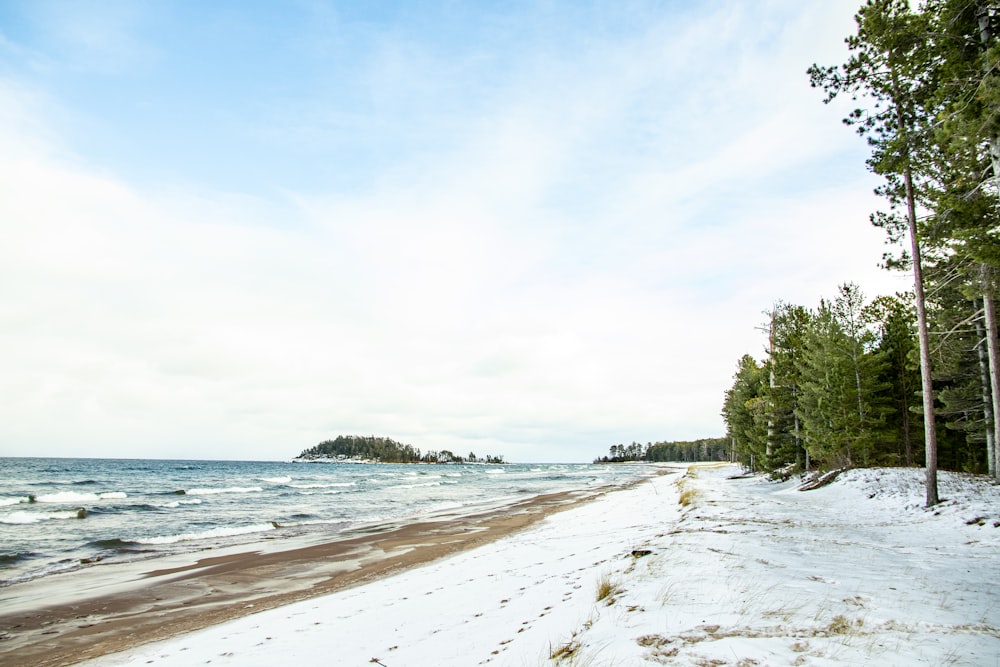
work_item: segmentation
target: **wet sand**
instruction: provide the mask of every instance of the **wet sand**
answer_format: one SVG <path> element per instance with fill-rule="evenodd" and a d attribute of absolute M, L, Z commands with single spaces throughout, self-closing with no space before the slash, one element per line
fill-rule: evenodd
<path fill-rule="evenodd" d="M 607 489 L 541 495 L 487 512 L 353 532 L 329 543 L 285 549 L 270 544 L 258 551 L 246 544 L 239 551 L 180 562 L 176 558 L 121 565 L 108 564 L 3 590 L 0 614 L 0 667 L 31 665 L 42 667 L 70 665 L 148 642 L 160 640 L 263 610 L 365 583 L 376 578 L 493 541 L 538 522 L 550 514 L 604 494 Z"/>

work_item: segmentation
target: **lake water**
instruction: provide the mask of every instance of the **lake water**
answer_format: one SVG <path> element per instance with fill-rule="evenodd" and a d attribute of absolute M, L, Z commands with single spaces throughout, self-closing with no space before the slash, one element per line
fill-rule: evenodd
<path fill-rule="evenodd" d="M 0 586 L 85 567 L 96 562 L 121 562 L 269 540 L 327 541 L 369 524 L 400 523 L 450 512 L 463 513 L 489 508 L 544 493 L 618 485 L 652 473 L 648 467 L 580 464 L 404 465 L 261 462 L 21 458 L 0 458 Z"/>

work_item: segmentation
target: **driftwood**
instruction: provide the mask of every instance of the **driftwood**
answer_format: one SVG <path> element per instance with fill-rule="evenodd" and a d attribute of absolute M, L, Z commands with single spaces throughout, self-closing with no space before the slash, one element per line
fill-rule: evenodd
<path fill-rule="evenodd" d="M 798 491 L 806 491 L 818 489 L 831 483 L 843 472 L 850 468 L 844 467 L 824 473 L 817 473 L 800 485 Z"/>

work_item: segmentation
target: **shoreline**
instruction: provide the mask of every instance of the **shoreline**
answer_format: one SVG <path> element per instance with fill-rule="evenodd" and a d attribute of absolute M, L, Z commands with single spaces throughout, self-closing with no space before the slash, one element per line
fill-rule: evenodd
<path fill-rule="evenodd" d="M 191 554 L 173 566 L 160 560 L 108 566 L 106 571 L 76 572 L 30 583 L 13 592 L 22 594 L 0 612 L 0 667 L 28 664 L 44 667 L 73 664 L 180 635 L 262 611 L 357 586 L 497 540 L 535 524 L 548 516 L 593 500 L 609 492 L 627 489 L 649 479 L 643 478 L 624 485 L 544 494 L 468 515 L 448 515 L 400 525 L 372 526 L 354 531 L 337 540 L 279 550 L 272 545 L 242 545 L 223 555 Z"/>
<path fill-rule="evenodd" d="M 855 469 L 820 489 L 799 491 L 800 479 L 776 483 L 762 476 L 743 477 L 736 465 L 691 465 L 667 470 L 630 487 L 607 487 L 589 498 L 550 499 L 561 509 L 505 536 L 300 601 L 251 613 L 158 642 L 154 637 L 121 637 L 131 648 L 90 660 L 75 654 L 66 663 L 83 660 L 77 667 L 189 667 L 195 663 L 269 667 L 277 664 L 414 666 L 644 664 L 934 664 L 983 665 L 1000 655 L 1000 608 L 995 591 L 981 584 L 992 575 L 1000 548 L 1000 488 L 976 477 L 941 472 L 945 502 L 928 512 L 923 506 L 923 470 L 906 468 Z M 159 574 L 160 580 L 192 573 L 192 569 Z M 483 533 L 474 521 L 463 533 Z"/>

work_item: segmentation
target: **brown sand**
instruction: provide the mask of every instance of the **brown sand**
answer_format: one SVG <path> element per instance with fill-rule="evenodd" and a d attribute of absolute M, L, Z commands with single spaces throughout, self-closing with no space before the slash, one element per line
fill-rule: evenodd
<path fill-rule="evenodd" d="M 602 494 L 607 491 L 567 492 L 538 496 L 497 510 L 440 521 L 427 521 L 351 536 L 338 541 L 278 551 L 249 551 L 202 559 L 190 564 L 141 572 L 131 580 L 70 595 L 56 601 L 33 603 L 27 609 L 0 610 L 0 667 L 32 665 L 43 667 L 73 664 L 149 642 L 156 641 L 271 608 L 356 585 L 463 550 L 491 542 L 533 524 L 548 515 Z M 87 577 L 87 572 L 75 572 L 72 576 Z"/>

